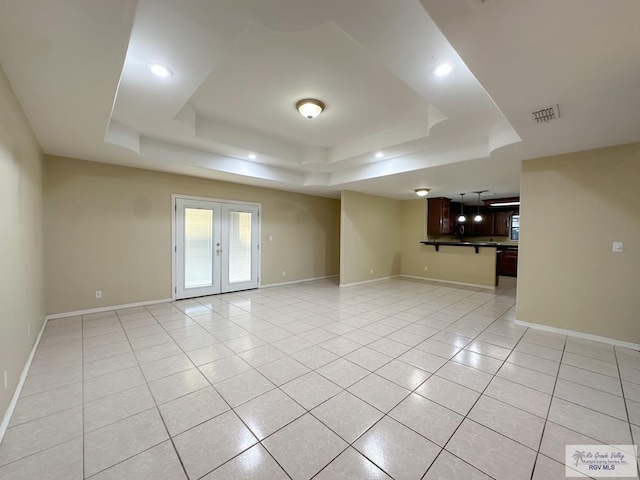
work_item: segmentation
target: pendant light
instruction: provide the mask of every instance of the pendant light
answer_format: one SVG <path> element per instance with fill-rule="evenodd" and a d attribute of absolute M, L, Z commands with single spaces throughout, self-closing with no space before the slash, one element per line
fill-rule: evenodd
<path fill-rule="evenodd" d="M 461 198 L 461 214 L 458 216 L 457 221 L 459 223 L 464 223 L 466 222 L 466 218 L 464 215 L 463 209 L 464 205 L 464 197 L 465 193 L 462 193 L 460 194 Z"/>
<path fill-rule="evenodd" d="M 483 217 L 480 213 L 480 209 L 479 211 L 481 201 L 480 199 L 480 195 L 485 192 L 487 192 L 487 190 L 482 190 L 484 191 L 476 191 L 472 192 L 478 194 L 478 199 L 477 212 L 473 219 L 474 222 L 479 223 L 483 221 Z"/>

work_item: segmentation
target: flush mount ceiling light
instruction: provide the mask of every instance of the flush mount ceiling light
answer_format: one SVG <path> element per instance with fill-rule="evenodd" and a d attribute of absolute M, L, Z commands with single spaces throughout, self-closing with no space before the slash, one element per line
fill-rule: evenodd
<path fill-rule="evenodd" d="M 384 152 L 380 152 L 382 151 L 375 153 L 375 157 L 378 159 L 380 159 L 384 158 L 385 155 Z"/>
<path fill-rule="evenodd" d="M 466 218 L 464 215 L 464 197 L 465 193 L 462 193 L 460 194 L 461 198 L 461 212 L 457 219 L 457 222 L 460 223 L 464 223 L 466 222 Z"/>
<path fill-rule="evenodd" d="M 309 98 L 300 100 L 296 104 L 296 108 L 303 117 L 310 119 L 317 117 L 324 109 L 326 105 L 321 101 L 316 99 Z"/>
<path fill-rule="evenodd" d="M 420 189 L 416 189 L 415 192 L 419 197 L 423 197 L 427 196 L 430 190 L 431 189 L 423 188 L 418 188 Z"/>
<path fill-rule="evenodd" d="M 249 154 L 248 157 L 248 159 L 253 160 L 254 160 L 258 157 L 256 155 L 252 153 L 253 154 Z"/>
<path fill-rule="evenodd" d="M 156 63 L 150 63 L 146 65 L 146 66 L 149 71 L 155 75 L 162 78 L 166 78 L 172 76 L 172 71 L 167 67 L 163 65 Z"/>
<path fill-rule="evenodd" d="M 449 75 L 452 72 L 453 68 L 452 64 L 447 63 L 443 63 L 436 67 L 433 72 L 435 76 L 442 77 Z"/>

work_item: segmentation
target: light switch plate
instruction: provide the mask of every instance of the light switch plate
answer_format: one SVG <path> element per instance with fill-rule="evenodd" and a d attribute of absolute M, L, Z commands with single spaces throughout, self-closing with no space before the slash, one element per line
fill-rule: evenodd
<path fill-rule="evenodd" d="M 621 242 L 613 242 L 612 251 L 616 253 L 620 253 L 623 252 L 623 243 Z"/>

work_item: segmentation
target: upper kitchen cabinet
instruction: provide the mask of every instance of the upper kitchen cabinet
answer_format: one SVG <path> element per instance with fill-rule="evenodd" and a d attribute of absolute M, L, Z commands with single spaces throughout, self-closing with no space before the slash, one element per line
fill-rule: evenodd
<path fill-rule="evenodd" d="M 461 223 L 457 221 L 462 209 L 460 202 L 454 202 L 445 197 L 428 198 L 427 234 L 431 236 L 443 236 L 454 235 L 459 238 L 474 237 L 511 237 L 513 215 L 518 215 L 518 211 L 512 207 L 491 207 L 470 205 L 464 205 L 465 222 Z M 479 210 L 483 218 L 481 222 L 472 221 Z"/>
<path fill-rule="evenodd" d="M 443 197 L 439 197 L 437 198 L 428 198 L 428 204 L 427 227 L 427 234 L 435 236 L 444 235 L 453 235 L 453 227 L 451 219 L 451 199 Z"/>
<path fill-rule="evenodd" d="M 473 220 L 478 210 L 471 208 L 469 214 L 465 208 L 465 216 L 468 218 L 464 224 L 460 224 L 452 220 L 452 224 L 454 227 L 454 234 L 460 238 L 471 237 L 509 237 L 511 233 L 512 216 L 518 212 L 512 211 L 490 209 L 485 207 L 480 207 L 480 213 L 483 217 L 481 222 L 476 222 Z M 451 211 L 454 212 L 455 207 L 453 201 Z M 452 219 L 458 218 L 456 214 Z"/>
<path fill-rule="evenodd" d="M 510 218 L 513 212 L 499 211 L 494 213 L 493 230 L 493 235 L 498 236 L 510 236 Z"/>
<path fill-rule="evenodd" d="M 495 226 L 496 228 L 496 223 L 497 214 L 493 212 L 485 212 L 483 215 L 483 220 L 480 225 L 480 235 L 485 236 L 495 236 L 500 235 L 496 231 Z"/>

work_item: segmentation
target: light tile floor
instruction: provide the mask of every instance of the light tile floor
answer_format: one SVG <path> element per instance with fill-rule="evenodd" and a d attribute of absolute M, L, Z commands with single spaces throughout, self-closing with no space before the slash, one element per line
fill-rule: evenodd
<path fill-rule="evenodd" d="M 565 444 L 631 444 L 640 437 L 640 352 L 514 326 L 515 280 L 503 277 L 496 292 L 400 279 L 340 289 L 332 279 L 49 321 L 0 450 L 0 479 L 286 479 L 463 479 L 554 480 L 564 478 Z"/>

